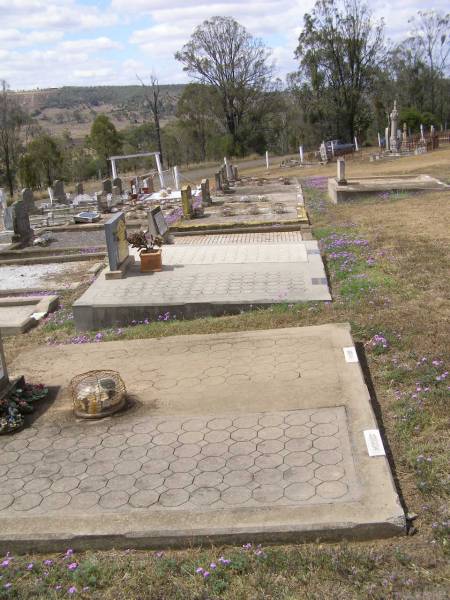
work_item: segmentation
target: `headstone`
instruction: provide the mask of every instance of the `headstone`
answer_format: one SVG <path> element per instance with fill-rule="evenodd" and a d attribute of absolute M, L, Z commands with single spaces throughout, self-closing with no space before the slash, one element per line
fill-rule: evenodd
<path fill-rule="evenodd" d="M 215 173 L 215 187 L 217 191 L 221 191 L 222 189 L 222 181 L 221 172 L 219 171 Z"/>
<path fill-rule="evenodd" d="M 64 182 L 60 180 L 55 180 L 53 184 L 53 199 L 57 202 L 65 204 L 67 204 L 67 197 L 64 188 Z"/>
<path fill-rule="evenodd" d="M 12 214 L 13 228 L 15 236 L 15 241 L 26 242 L 33 236 L 33 232 L 30 226 L 30 222 L 28 208 L 25 202 L 22 199 L 15 202 L 12 206 Z"/>
<path fill-rule="evenodd" d="M 389 127 L 386 127 L 385 130 L 385 150 L 388 151 L 390 150 L 389 139 Z"/>
<path fill-rule="evenodd" d="M 6 197 L 4 193 L 3 188 L 0 188 L 0 212 L 4 212 L 3 211 L 6 207 Z"/>
<path fill-rule="evenodd" d="M 110 271 L 119 271 L 124 262 L 129 258 L 129 246 L 127 240 L 127 233 L 126 229 L 125 216 L 123 212 L 119 212 L 105 223 L 105 232 L 109 265 Z"/>
<path fill-rule="evenodd" d="M 121 191 L 119 187 L 114 185 L 112 188 L 111 201 L 112 206 L 116 206 L 116 205 L 121 203 L 122 201 L 122 195 Z"/>
<path fill-rule="evenodd" d="M 201 184 L 202 199 L 203 203 L 208 204 L 206 205 L 211 205 L 211 199 L 210 192 L 209 179 L 202 179 Z"/>
<path fill-rule="evenodd" d="M 188 219 L 192 217 L 193 213 L 192 197 L 191 188 L 189 185 L 182 187 L 181 192 L 181 196 L 183 212 L 183 217 Z"/>
<path fill-rule="evenodd" d="M 76 196 L 85 194 L 84 193 L 84 187 L 82 182 L 78 182 L 75 186 L 75 194 Z"/>
<path fill-rule="evenodd" d="M 112 193 L 112 184 L 110 179 L 104 179 L 102 183 L 102 189 L 104 194 L 107 194 Z"/>
<path fill-rule="evenodd" d="M 323 141 L 320 147 L 320 154 L 322 162 L 327 162 L 328 160 L 328 158 L 326 146 L 324 141 Z"/>
<path fill-rule="evenodd" d="M 344 185 L 348 182 L 347 181 L 345 177 L 345 160 L 342 158 L 338 158 L 337 163 L 337 181 L 339 185 Z"/>
<path fill-rule="evenodd" d="M 395 99 L 394 103 L 394 107 L 390 115 L 391 123 L 390 147 L 390 152 L 398 152 L 398 140 L 397 135 L 398 131 L 398 120 L 399 114 L 397 108 L 397 102 Z"/>
<path fill-rule="evenodd" d="M 123 188 L 122 179 L 118 177 L 114 178 L 112 183 L 113 187 L 117 187 L 119 190 L 119 192 L 120 196 L 123 192 Z"/>
<path fill-rule="evenodd" d="M 13 231 L 13 213 L 12 206 L 8 206 L 4 208 L 3 215 L 3 219 L 4 229 L 7 231 Z"/>
<path fill-rule="evenodd" d="M 27 207 L 29 215 L 30 214 L 34 214 L 38 212 L 35 204 L 33 192 L 30 188 L 24 188 L 21 193 L 21 197 L 23 201 Z"/>
<path fill-rule="evenodd" d="M 98 212 L 104 212 L 108 211 L 108 206 L 107 195 L 102 192 L 97 192 L 96 191 L 95 196 L 97 207 Z"/>
<path fill-rule="evenodd" d="M 408 136 L 407 125 L 405 121 L 403 124 L 402 141 L 403 143 L 407 143 L 408 141 Z"/>
<path fill-rule="evenodd" d="M 377 135 L 378 137 L 378 145 L 380 149 L 382 145 L 381 142 L 381 137 L 379 131 Z"/>
<path fill-rule="evenodd" d="M 238 176 L 238 168 L 235 166 L 233 166 L 233 170 L 234 180 L 237 181 L 238 181 L 239 177 Z"/>
<path fill-rule="evenodd" d="M 425 141 L 424 132 L 424 128 L 423 124 L 420 124 L 420 137 L 421 141 Z"/>
<path fill-rule="evenodd" d="M 160 206 L 157 206 L 148 211 L 148 231 L 153 237 L 158 236 L 162 237 L 164 241 L 168 241 L 170 235 L 169 232 L 169 228 L 165 219 L 164 215 Z"/>
<path fill-rule="evenodd" d="M 0 400 L 2 397 L 2 393 L 8 388 L 9 384 L 9 380 L 6 363 L 1 336 L 0 337 Z"/>

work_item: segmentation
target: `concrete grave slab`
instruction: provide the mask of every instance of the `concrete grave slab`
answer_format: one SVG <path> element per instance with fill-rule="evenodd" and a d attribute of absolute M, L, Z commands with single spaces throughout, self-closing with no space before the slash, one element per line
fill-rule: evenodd
<path fill-rule="evenodd" d="M 293 243 L 275 244 L 185 245 L 163 246 L 163 271 L 155 273 L 140 273 L 138 266 L 128 269 L 126 280 L 109 281 L 103 272 L 74 304 L 74 317 L 77 330 L 87 330 L 128 324 L 135 320 L 154 319 L 167 310 L 181 318 L 235 313 L 253 306 L 264 306 L 283 302 L 294 303 L 306 301 L 331 301 L 323 263 L 315 240 Z"/>
<path fill-rule="evenodd" d="M 57 295 L 47 295 L 45 296 L 7 297 L 0 298 L 0 334 L 4 336 L 24 333 L 38 324 L 41 319 L 58 307 L 59 299 Z"/>
<path fill-rule="evenodd" d="M 336 178 L 328 178 L 328 194 L 330 199 L 333 203 L 337 203 L 345 201 L 357 200 L 366 197 L 370 197 L 385 192 L 420 191 L 446 191 L 450 192 L 450 185 L 428 175 L 423 174 L 419 175 L 376 176 L 356 178 L 347 178 L 346 183 L 339 183 Z"/>
<path fill-rule="evenodd" d="M 22 353 L 9 370 L 26 370 L 30 380 L 43 381 L 59 390 L 53 405 L 31 427 L 8 438 L 0 438 L 2 473 L 0 499 L 0 551 L 58 551 L 68 548 L 112 548 L 180 546 L 196 543 L 300 541 L 377 538 L 403 533 L 404 517 L 385 455 L 369 456 L 364 431 L 378 429 L 359 363 L 347 361 L 343 349 L 354 347 L 348 323 L 312 327 L 165 338 L 38 349 Z M 120 370 L 129 392 L 139 399 L 139 407 L 96 423 L 73 420 L 68 383 L 75 374 L 97 367 Z"/>

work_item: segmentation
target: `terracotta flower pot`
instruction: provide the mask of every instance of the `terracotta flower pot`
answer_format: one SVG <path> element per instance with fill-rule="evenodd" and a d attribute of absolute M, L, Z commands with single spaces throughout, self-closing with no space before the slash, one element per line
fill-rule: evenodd
<path fill-rule="evenodd" d="M 142 251 L 140 254 L 141 266 L 141 272 L 145 272 L 162 271 L 162 252 L 160 248 L 159 250 L 152 252 L 146 252 Z"/>

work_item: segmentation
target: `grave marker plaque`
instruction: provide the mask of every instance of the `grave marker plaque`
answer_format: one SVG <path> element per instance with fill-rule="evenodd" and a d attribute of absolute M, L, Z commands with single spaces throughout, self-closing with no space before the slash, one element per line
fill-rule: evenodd
<path fill-rule="evenodd" d="M 165 220 L 164 215 L 160 206 L 157 206 L 148 211 L 148 227 L 149 233 L 153 236 L 159 236 L 165 239 L 168 238 L 169 232 L 169 228 Z"/>
<path fill-rule="evenodd" d="M 125 216 L 123 212 L 119 212 L 105 223 L 105 230 L 107 249 L 110 271 L 119 271 L 129 256 L 129 246 L 127 240 L 127 234 L 126 229 Z"/>

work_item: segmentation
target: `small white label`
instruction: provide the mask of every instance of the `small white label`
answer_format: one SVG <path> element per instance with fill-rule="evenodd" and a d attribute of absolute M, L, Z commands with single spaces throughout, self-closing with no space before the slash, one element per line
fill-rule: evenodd
<path fill-rule="evenodd" d="M 36 312 L 31 315 L 31 318 L 33 318 L 37 321 L 38 321 L 44 317 L 45 317 L 47 313 L 45 312 Z"/>
<path fill-rule="evenodd" d="M 385 452 L 382 440 L 378 429 L 371 430 L 365 430 L 364 435 L 369 456 L 385 456 Z"/>
<path fill-rule="evenodd" d="M 358 358 L 355 347 L 344 347 L 343 350 L 346 362 L 351 363 L 356 363 L 358 362 Z"/>

